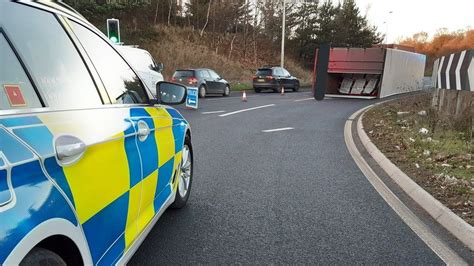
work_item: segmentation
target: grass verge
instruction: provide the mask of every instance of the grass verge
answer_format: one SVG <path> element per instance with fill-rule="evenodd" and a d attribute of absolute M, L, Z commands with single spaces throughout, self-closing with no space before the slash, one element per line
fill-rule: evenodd
<path fill-rule="evenodd" d="M 474 225 L 474 142 L 472 136 L 472 118 L 468 112 L 460 118 L 451 118 L 441 119 L 435 110 L 431 109 L 431 93 L 421 93 L 382 104 L 368 111 L 364 117 L 364 127 L 374 144 L 395 164 L 423 188 L 469 224 Z"/>
<path fill-rule="evenodd" d="M 253 90 L 253 87 L 251 83 L 241 82 L 231 82 L 230 87 L 231 85 L 231 90 L 234 91 L 251 90 Z"/>

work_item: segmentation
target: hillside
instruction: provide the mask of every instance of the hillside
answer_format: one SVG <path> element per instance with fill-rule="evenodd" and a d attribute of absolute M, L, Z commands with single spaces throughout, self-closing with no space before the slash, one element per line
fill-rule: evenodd
<path fill-rule="evenodd" d="M 122 41 L 127 45 L 139 45 L 139 47 L 148 50 L 152 55 L 156 61 L 161 62 L 165 65 L 164 72 L 165 79 L 170 78 L 175 70 L 181 68 L 192 68 L 205 67 L 214 69 L 226 79 L 234 83 L 239 83 L 250 84 L 251 79 L 254 74 L 256 69 L 265 65 L 278 65 L 280 61 L 279 51 L 279 47 L 273 47 L 269 45 L 263 40 L 257 42 L 257 53 L 254 51 L 244 51 L 239 48 L 242 40 L 241 36 L 227 35 L 216 33 L 204 33 L 202 38 L 198 31 L 194 31 L 190 28 L 183 27 L 166 26 L 161 24 L 147 30 L 147 31 L 128 29 L 124 30 Z M 291 58 L 290 56 L 286 56 L 285 61 L 285 67 L 295 76 L 301 79 L 301 83 L 306 85 L 310 84 L 311 78 L 311 70 L 303 68 L 301 63 Z"/>
<path fill-rule="evenodd" d="M 347 0 L 337 5 L 328 0 L 320 5 L 318 1 L 307 1 L 297 4 L 286 0 L 284 9 L 280 1 L 250 1 L 238 0 L 234 1 L 214 0 L 165 1 L 155 0 L 63 0 L 106 33 L 105 23 L 108 18 L 120 19 L 121 40 L 127 44 L 135 44 L 150 51 L 157 61 L 163 62 L 165 66 L 165 76 L 169 78 L 175 69 L 187 67 L 206 67 L 213 68 L 225 78 L 233 82 L 244 82 L 248 85 L 257 68 L 267 65 L 279 65 L 283 10 L 285 10 L 285 30 L 286 34 L 285 67 L 305 85 L 310 83 L 315 50 L 321 43 L 330 43 L 335 47 L 370 47 L 383 41 L 383 35 L 374 27 L 369 24 L 366 17 L 362 15 L 354 0 Z"/>
<path fill-rule="evenodd" d="M 432 75 L 433 63 L 439 57 L 469 49 L 474 49 L 474 30 L 460 30 L 452 32 L 449 32 L 445 29 L 440 29 L 431 39 L 428 34 L 425 32 L 416 33 L 411 37 L 400 40 L 399 44 L 410 46 L 414 48 L 416 52 L 427 55 L 427 62 L 425 71 L 426 75 Z"/>

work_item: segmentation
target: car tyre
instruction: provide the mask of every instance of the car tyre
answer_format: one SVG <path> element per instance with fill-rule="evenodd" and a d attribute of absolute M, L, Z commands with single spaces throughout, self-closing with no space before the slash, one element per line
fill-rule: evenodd
<path fill-rule="evenodd" d="M 189 136 L 186 136 L 182 152 L 182 156 L 180 164 L 178 169 L 175 174 L 177 175 L 175 179 L 178 183 L 178 187 L 177 187 L 175 199 L 170 208 L 179 209 L 185 206 L 190 194 L 192 185 L 193 173 L 193 155 L 191 143 Z"/>
<path fill-rule="evenodd" d="M 66 265 L 66 262 L 57 254 L 49 250 L 42 248 L 36 247 L 31 250 L 21 262 L 20 265 L 49 265 L 53 266 Z"/>
<path fill-rule="evenodd" d="M 259 88 L 254 88 L 254 90 L 256 93 L 260 93 L 261 91 L 261 89 Z"/>
<path fill-rule="evenodd" d="M 205 98 L 207 93 L 207 90 L 205 85 L 201 85 L 199 88 L 198 93 L 199 98 Z"/>
<path fill-rule="evenodd" d="M 228 96 L 230 95 L 230 89 L 229 85 L 226 85 L 225 89 L 224 90 L 223 96 L 227 97 Z"/>
<path fill-rule="evenodd" d="M 277 87 L 279 88 L 274 89 L 274 92 L 277 93 L 281 93 L 282 86 Z"/>
<path fill-rule="evenodd" d="M 299 82 L 296 82 L 294 86 L 295 86 L 293 89 L 294 92 L 298 92 L 299 90 L 300 85 Z"/>

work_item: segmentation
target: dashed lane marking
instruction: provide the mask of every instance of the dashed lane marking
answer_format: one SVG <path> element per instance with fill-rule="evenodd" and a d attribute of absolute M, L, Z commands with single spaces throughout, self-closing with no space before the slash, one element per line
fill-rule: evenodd
<path fill-rule="evenodd" d="M 220 117 L 224 117 L 236 114 L 253 110 L 269 107 L 275 106 L 275 104 L 270 104 L 266 105 L 260 106 L 244 109 L 227 113 L 219 115 Z"/>
<path fill-rule="evenodd" d="M 314 97 L 309 97 L 311 98 L 306 98 L 294 100 L 294 102 L 300 102 L 305 101 L 314 100 L 316 101 Z M 332 100 L 335 98 L 330 98 L 326 97 L 326 98 L 323 99 L 325 100 Z"/>
<path fill-rule="evenodd" d="M 292 127 L 287 127 L 283 128 L 279 128 L 273 129 L 262 130 L 262 132 L 267 133 L 272 132 L 285 131 L 295 129 Z"/>
<path fill-rule="evenodd" d="M 223 113 L 226 111 L 224 110 L 221 110 L 217 111 L 213 111 L 201 112 L 201 114 L 210 114 Z"/>
<path fill-rule="evenodd" d="M 294 100 L 294 102 L 299 102 L 311 100 L 315 100 L 315 98 L 313 97 L 309 97 L 311 98 L 306 98 L 302 99 Z"/>

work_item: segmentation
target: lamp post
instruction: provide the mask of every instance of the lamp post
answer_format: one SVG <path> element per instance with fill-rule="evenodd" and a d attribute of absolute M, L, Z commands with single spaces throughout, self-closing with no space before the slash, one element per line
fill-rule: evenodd
<path fill-rule="evenodd" d="M 284 67 L 284 56 L 285 50 L 284 52 L 285 40 L 285 35 L 286 13 L 286 9 L 285 0 L 282 0 L 283 4 L 283 8 L 282 23 L 282 29 L 281 46 L 281 67 Z"/>
<path fill-rule="evenodd" d="M 386 29 L 385 42 L 386 46 L 388 44 L 388 40 L 389 26 L 390 15 L 394 14 L 393 13 L 393 11 L 389 11 L 388 13 L 387 20 L 382 23 L 386 24 Z"/>

